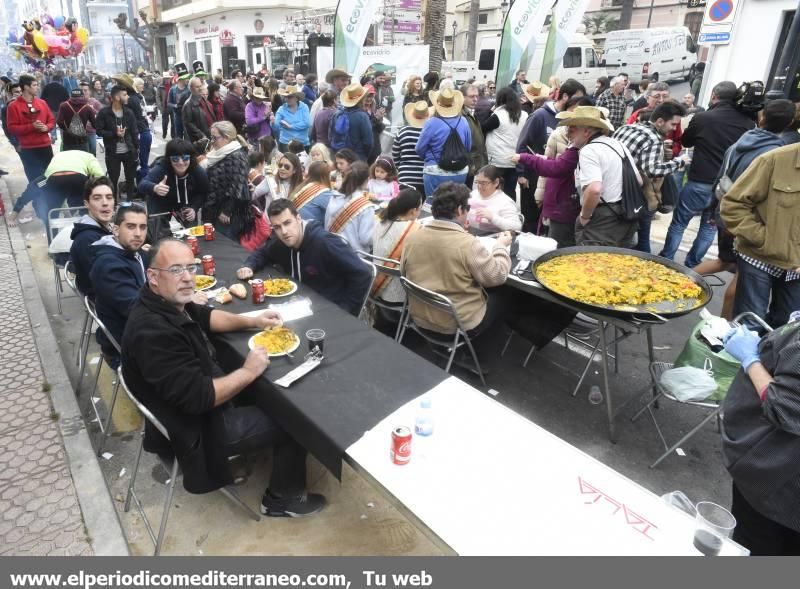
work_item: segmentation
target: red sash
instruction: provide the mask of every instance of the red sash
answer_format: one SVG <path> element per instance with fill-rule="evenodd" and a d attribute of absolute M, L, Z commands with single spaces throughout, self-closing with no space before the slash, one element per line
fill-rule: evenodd
<path fill-rule="evenodd" d="M 394 260 L 399 260 L 401 256 L 405 240 L 412 231 L 417 229 L 421 226 L 412 220 L 402 234 L 387 258 Z M 379 273 L 375 279 L 371 293 L 371 296 L 378 297 L 389 281 L 391 277 L 386 274 Z M 390 268 L 396 268 L 398 263 L 386 263 L 385 265 Z"/>
<path fill-rule="evenodd" d="M 318 195 L 328 189 L 323 185 L 315 183 L 308 186 L 303 189 L 298 193 L 294 195 L 291 199 L 293 203 L 298 211 L 305 205 L 312 201 Z"/>

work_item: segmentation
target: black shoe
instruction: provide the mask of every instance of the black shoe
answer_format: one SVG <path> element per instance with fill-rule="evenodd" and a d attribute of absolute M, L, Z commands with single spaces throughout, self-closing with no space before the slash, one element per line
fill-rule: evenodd
<path fill-rule="evenodd" d="M 268 489 L 262 498 L 261 507 L 261 514 L 270 517 L 290 517 L 295 518 L 308 516 L 316 513 L 322 510 L 326 504 L 326 500 L 323 495 L 305 492 L 298 496 L 288 497 L 276 497 Z"/>
<path fill-rule="evenodd" d="M 8 173 L 6 170 L 0 169 L 0 176 L 4 176 L 9 174 Z"/>

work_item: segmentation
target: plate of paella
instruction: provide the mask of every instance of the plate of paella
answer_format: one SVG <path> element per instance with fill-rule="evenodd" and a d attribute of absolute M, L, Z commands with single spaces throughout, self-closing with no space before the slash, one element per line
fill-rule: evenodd
<path fill-rule="evenodd" d="M 291 280 L 282 278 L 263 279 L 265 297 L 282 297 L 292 294 L 297 291 L 298 287 L 296 283 Z"/>
<path fill-rule="evenodd" d="M 664 316 L 675 316 L 687 313 L 708 303 L 711 297 L 711 289 L 701 277 L 692 271 L 674 262 L 653 255 L 625 249 L 595 246 L 566 248 L 547 253 L 534 263 L 534 273 L 538 282 L 548 290 L 562 297 L 587 306 L 614 311 L 621 314 L 648 313 Z"/>
<path fill-rule="evenodd" d="M 293 331 L 283 326 L 266 329 L 252 336 L 248 342 L 248 346 L 252 350 L 258 347 L 265 349 L 270 357 L 284 356 L 293 352 L 300 346 L 300 338 Z"/>
<path fill-rule="evenodd" d="M 212 276 L 199 274 L 194 276 L 195 285 L 195 289 L 199 291 L 207 290 L 214 287 L 217 283 L 216 278 Z"/>

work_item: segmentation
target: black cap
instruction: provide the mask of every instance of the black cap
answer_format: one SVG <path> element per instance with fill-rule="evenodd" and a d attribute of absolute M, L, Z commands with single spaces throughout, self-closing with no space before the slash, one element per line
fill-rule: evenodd
<path fill-rule="evenodd" d="M 71 90 L 71 97 L 79 98 L 83 97 L 83 93 L 81 89 L 80 88 L 76 88 L 76 89 Z"/>

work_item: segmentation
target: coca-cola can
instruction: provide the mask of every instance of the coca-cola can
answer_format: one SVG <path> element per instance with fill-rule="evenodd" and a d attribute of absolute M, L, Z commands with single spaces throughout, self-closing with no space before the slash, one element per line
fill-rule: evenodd
<path fill-rule="evenodd" d="M 204 275 L 215 276 L 215 261 L 213 255 L 204 255 L 201 259 L 203 270 Z"/>
<path fill-rule="evenodd" d="M 264 303 L 265 299 L 265 295 L 264 286 L 263 280 L 259 279 L 255 279 L 250 281 L 251 287 L 251 292 L 252 300 L 253 304 L 260 304 Z"/>
<path fill-rule="evenodd" d="M 214 226 L 210 223 L 204 223 L 204 235 L 205 241 L 211 241 L 215 239 L 215 230 Z"/>
<path fill-rule="evenodd" d="M 392 441 L 390 451 L 390 456 L 393 463 L 399 465 L 405 465 L 410 461 L 411 453 L 412 432 L 410 428 L 405 426 L 398 426 L 393 429 L 391 435 Z"/>
<path fill-rule="evenodd" d="M 191 248 L 193 255 L 197 256 L 199 253 L 199 245 L 197 237 L 189 235 L 187 238 L 186 242 Z"/>

